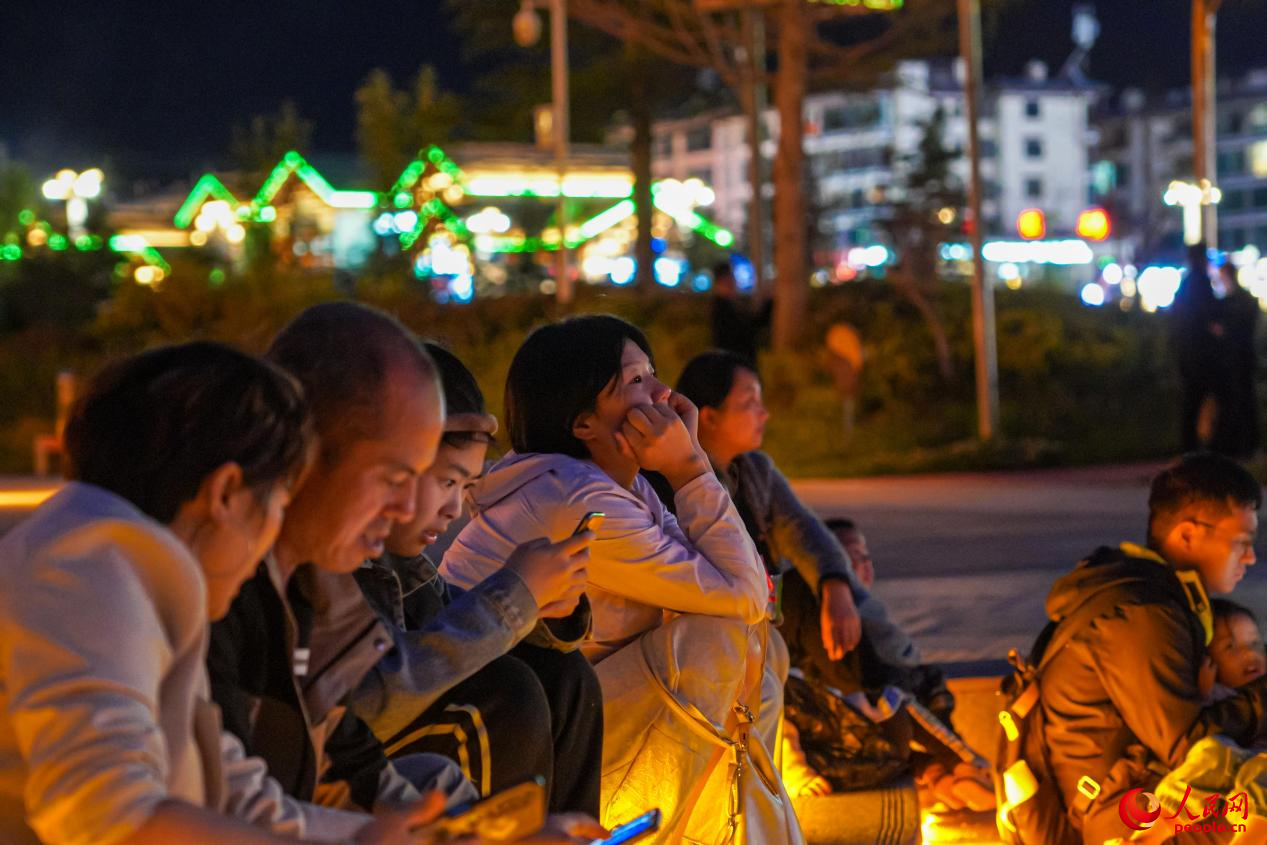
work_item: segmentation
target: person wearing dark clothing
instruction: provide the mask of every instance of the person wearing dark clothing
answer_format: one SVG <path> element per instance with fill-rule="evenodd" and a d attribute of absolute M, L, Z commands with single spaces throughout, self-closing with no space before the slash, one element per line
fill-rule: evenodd
<path fill-rule="evenodd" d="M 545 777 L 550 810 L 598 813 L 603 729 L 601 695 L 594 669 L 578 650 L 561 651 L 524 642 L 539 622 L 539 606 L 547 606 L 571 586 L 554 545 L 528 543 L 514 551 L 504 566 L 467 591 L 446 582 L 423 551 L 462 514 L 464 497 L 483 474 L 484 462 L 497 425 L 473 376 L 454 354 L 434 344 L 426 344 L 440 374 L 446 408 L 445 430 L 434 464 L 418 478 L 414 518 L 391 529 L 383 556 L 367 561 L 355 574 L 363 593 L 393 637 L 396 647 L 370 671 L 350 701 L 352 709 L 370 725 L 393 759 L 422 752 L 439 753 L 455 761 L 484 796 L 537 776 Z M 556 545 L 587 545 L 585 535 Z M 577 630 L 578 637 L 588 629 L 588 611 L 582 612 L 586 624 Z"/>
<path fill-rule="evenodd" d="M 1221 330 L 1219 347 L 1222 353 L 1214 391 L 1218 412 L 1210 449 L 1242 460 L 1251 457 L 1257 450 L 1260 438 L 1256 388 L 1257 359 L 1255 337 L 1260 311 L 1258 299 L 1238 284 L 1235 268 L 1226 263 L 1219 271 L 1224 294 L 1215 304 L 1216 321 Z"/>
<path fill-rule="evenodd" d="M 757 359 L 758 334 L 769 325 L 773 303 L 769 299 L 757 306 L 747 301 L 739 293 L 732 269 L 727 261 L 714 266 L 713 296 L 711 302 L 710 318 L 713 347 L 735 352 L 754 364 Z"/>
<path fill-rule="evenodd" d="M 1206 735 L 1221 734 L 1244 746 L 1262 739 L 1267 706 L 1267 682 L 1257 681 L 1208 707 L 1197 680 L 1213 627 L 1207 590 L 1228 593 L 1255 561 L 1253 546 L 1261 494 L 1259 485 L 1242 467 L 1215 454 L 1190 455 L 1155 478 L 1151 488 L 1148 546 L 1101 547 L 1055 584 L 1046 602 L 1052 624 L 1044 634 L 1046 642 L 1065 620 L 1076 627 L 1066 645 L 1048 661 L 1040 680 L 1040 702 L 1045 723 L 1044 741 L 1056 787 L 1072 822 L 1086 844 L 1130 835 L 1118 812 L 1119 802 L 1129 789 L 1153 790 L 1163 774 L 1181 764 L 1191 746 Z M 1031 768 L 1040 771 L 1044 761 L 1030 761 Z"/>
<path fill-rule="evenodd" d="M 413 478 L 433 462 L 441 432 L 443 405 L 433 363 L 412 335 L 386 314 L 348 303 L 328 303 L 307 309 L 276 336 L 266 356 L 298 378 L 312 407 L 320 451 L 292 499 L 274 547 L 222 620 L 213 626 L 207 662 L 214 698 L 224 713 L 225 726 L 242 740 L 248 752 L 264 758 L 291 796 L 332 806 L 371 809 L 417 798 L 417 791 L 387 760 L 380 744 L 363 722 L 347 713 L 344 699 L 391 646 L 391 637 L 362 597 L 350 572 L 379 550 L 391 524 L 413 514 Z"/>
<path fill-rule="evenodd" d="M 1205 244 L 1189 247 L 1189 270 L 1177 292 L 1171 311 L 1171 340 L 1176 356 L 1181 385 L 1180 432 L 1181 450 L 1186 453 L 1202 447 L 1201 419 L 1203 405 L 1215 399 L 1216 389 L 1225 363 L 1223 329 L 1219 319 L 1217 303 L 1211 283 Z"/>

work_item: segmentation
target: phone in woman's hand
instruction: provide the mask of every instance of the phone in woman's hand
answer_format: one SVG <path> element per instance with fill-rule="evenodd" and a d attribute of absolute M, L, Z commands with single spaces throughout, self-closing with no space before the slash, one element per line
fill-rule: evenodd
<path fill-rule="evenodd" d="M 588 512 L 582 518 L 572 534 L 572 536 L 576 536 L 588 530 L 596 531 L 605 518 L 606 514 L 602 512 Z"/>

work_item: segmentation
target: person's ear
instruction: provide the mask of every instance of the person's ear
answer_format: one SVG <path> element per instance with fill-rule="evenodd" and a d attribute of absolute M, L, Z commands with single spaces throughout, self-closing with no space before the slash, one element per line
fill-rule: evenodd
<path fill-rule="evenodd" d="M 214 522 L 222 524 L 231 520 L 240 506 L 243 499 L 242 493 L 249 493 L 245 486 L 242 469 L 236 462 L 230 461 L 219 466 L 206 477 L 200 487 L 199 498 L 208 515 Z"/>
<path fill-rule="evenodd" d="M 719 411 L 715 408 L 710 406 L 706 406 L 699 409 L 698 426 L 700 432 L 712 431 L 718 423 Z"/>
<path fill-rule="evenodd" d="M 1185 519 L 1177 523 L 1171 531 L 1171 539 L 1179 548 L 1186 552 L 1191 551 L 1198 539 L 1198 534 L 1200 527 L 1196 522 L 1190 519 Z"/>
<path fill-rule="evenodd" d="M 573 422 L 571 431 L 574 437 L 583 442 L 598 439 L 599 435 L 598 429 L 596 423 L 596 414 L 592 411 L 588 411 L 580 413 Z"/>

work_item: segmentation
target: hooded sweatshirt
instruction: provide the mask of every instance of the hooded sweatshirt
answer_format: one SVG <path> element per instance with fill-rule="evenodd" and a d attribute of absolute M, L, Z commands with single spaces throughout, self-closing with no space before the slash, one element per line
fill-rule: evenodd
<path fill-rule="evenodd" d="M 596 511 L 606 514 L 590 548 L 587 594 L 593 611 L 593 638 L 582 649 L 595 663 L 663 622 L 664 611 L 732 617 L 753 625 L 764 618 L 769 597 L 765 573 L 755 548 L 725 489 L 712 473 L 704 473 L 675 492 L 676 517 L 665 509 L 648 482 L 639 475 L 631 490 L 621 487 L 593 462 L 556 454 L 509 454 L 490 468 L 473 492 L 473 517 L 446 553 L 440 569 L 446 579 L 462 587 L 471 587 L 498 570 L 518 544 L 544 537 L 556 542 L 569 536 L 586 513 Z"/>
<path fill-rule="evenodd" d="M 1077 633 L 1042 671 L 1041 692 L 1051 764 L 1066 806 L 1078 806 L 1078 782 L 1086 775 L 1102 787 L 1104 793 L 1090 808 L 1082 830 L 1087 841 L 1096 841 L 1101 822 L 1117 826 L 1117 797 L 1126 789 L 1145 785 L 1142 764 L 1129 775 L 1109 773 L 1125 758 L 1156 761 L 1166 771 L 1179 765 L 1194 742 L 1209 734 L 1222 734 L 1245 746 L 1264 733 L 1263 717 L 1267 709 L 1267 683 L 1257 682 L 1237 691 L 1236 696 L 1207 707 L 1196 681 L 1207 643 L 1208 600 L 1199 578 L 1181 576 L 1157 554 L 1131 543 L 1115 548 L 1102 547 L 1055 583 L 1045 605 L 1050 619 L 1059 622 L 1081 612 Z"/>

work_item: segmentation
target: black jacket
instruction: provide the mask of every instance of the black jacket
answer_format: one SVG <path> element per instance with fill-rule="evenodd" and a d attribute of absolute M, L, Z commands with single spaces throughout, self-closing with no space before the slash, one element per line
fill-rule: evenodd
<path fill-rule="evenodd" d="M 380 743 L 364 723 L 347 711 L 343 701 L 391 646 L 390 637 L 366 602 L 352 576 L 325 572 L 305 564 L 285 582 L 271 561 L 265 561 L 242 588 L 226 617 L 213 625 L 208 661 L 213 697 L 223 712 L 225 728 L 241 739 L 248 753 L 262 757 L 287 793 L 298 799 L 349 809 L 373 810 L 377 803 L 392 804 L 414 799 L 418 793 L 390 766 Z"/>
<path fill-rule="evenodd" d="M 1209 604 L 1200 583 L 1186 585 L 1168 564 L 1148 550 L 1128 543 L 1119 548 L 1102 547 L 1056 583 L 1047 600 L 1047 614 L 1053 622 L 1068 618 L 1093 601 L 1097 610 L 1086 610 L 1076 622 L 1079 630 L 1059 653 L 1051 657 L 1040 682 L 1046 741 L 1053 771 L 1066 807 L 1079 807 L 1079 781 L 1086 776 L 1100 786 L 1101 794 L 1087 811 L 1082 826 L 1086 842 L 1124 835 L 1117 811 L 1118 798 L 1129 788 L 1152 786 L 1161 773 L 1180 765 L 1192 744 L 1210 734 L 1222 734 L 1245 746 L 1264 734 L 1267 684 L 1258 682 L 1237 692 L 1234 697 L 1207 707 L 1196 680 L 1208 643 Z"/>

